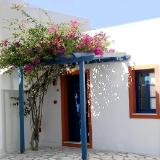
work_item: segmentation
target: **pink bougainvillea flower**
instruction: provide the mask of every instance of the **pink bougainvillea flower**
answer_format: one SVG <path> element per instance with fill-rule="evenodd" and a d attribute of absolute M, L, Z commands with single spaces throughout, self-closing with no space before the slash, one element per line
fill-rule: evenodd
<path fill-rule="evenodd" d="M 6 40 L 2 41 L 2 43 L 3 47 L 7 47 L 9 43 L 9 41 L 7 40 Z"/>
<path fill-rule="evenodd" d="M 32 62 L 33 65 L 36 65 L 40 64 L 40 59 L 39 58 L 35 58 Z"/>
<path fill-rule="evenodd" d="M 76 32 L 71 30 L 71 31 L 68 32 L 67 36 L 70 40 L 71 39 L 76 37 Z"/>
<path fill-rule="evenodd" d="M 111 48 L 108 50 L 108 52 L 113 53 L 115 53 L 115 49 Z"/>
<path fill-rule="evenodd" d="M 54 38 L 55 39 L 50 42 L 52 44 L 50 45 L 58 46 L 58 47 L 62 45 L 63 41 L 63 38 L 60 36 L 58 36 Z"/>
<path fill-rule="evenodd" d="M 32 66 L 30 64 L 26 64 L 24 67 L 24 71 L 27 73 L 30 73 L 32 70 Z"/>
<path fill-rule="evenodd" d="M 85 35 L 83 35 L 82 39 L 82 43 L 86 44 L 87 45 L 91 43 L 92 39 L 92 37 L 87 34 Z"/>
<path fill-rule="evenodd" d="M 76 48 L 76 49 L 81 50 L 82 49 L 84 45 L 81 43 L 77 45 Z"/>
<path fill-rule="evenodd" d="M 71 26 L 75 28 L 79 27 L 80 23 L 76 20 L 71 20 L 70 22 Z"/>
<path fill-rule="evenodd" d="M 91 37 L 91 36 L 87 34 L 83 34 L 83 36 L 82 34 L 79 42 L 76 46 L 77 50 L 82 51 L 91 51 L 95 48 L 96 48 L 98 47 L 94 45 L 93 42 L 93 37 Z"/>
<path fill-rule="evenodd" d="M 84 47 L 91 48 L 94 46 L 92 44 L 93 38 L 87 34 L 83 35 L 82 36 L 78 45 L 77 44 L 78 47 L 76 48 L 83 49 Z"/>
<path fill-rule="evenodd" d="M 94 51 L 95 55 L 103 55 L 103 50 L 99 47 L 95 48 Z"/>
<path fill-rule="evenodd" d="M 57 26 L 54 24 L 53 24 L 48 28 L 48 32 L 51 33 L 51 34 L 56 32 L 57 30 Z"/>

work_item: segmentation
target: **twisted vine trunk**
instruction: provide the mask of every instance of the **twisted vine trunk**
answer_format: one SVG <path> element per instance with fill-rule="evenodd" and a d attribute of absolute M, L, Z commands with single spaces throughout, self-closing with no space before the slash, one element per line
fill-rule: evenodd
<path fill-rule="evenodd" d="M 39 75 L 38 73 L 35 82 L 27 92 L 27 104 L 26 111 L 29 112 L 31 119 L 31 127 L 32 131 L 31 140 L 30 145 L 31 143 L 31 149 L 34 150 L 38 150 L 39 144 L 39 139 L 41 130 L 43 107 L 44 97 L 47 92 L 48 87 L 54 79 L 55 79 L 66 70 L 66 66 L 64 65 L 51 65 L 53 66 L 48 66 L 43 74 Z M 32 79 L 31 81 L 33 81 Z"/>
<path fill-rule="evenodd" d="M 33 99 L 34 103 L 33 103 L 31 112 L 32 114 L 31 113 L 32 123 L 32 129 L 31 144 L 31 149 L 34 150 L 38 150 L 39 142 L 39 134 L 41 130 L 42 113 L 43 101 L 44 97 L 44 93 L 41 94 L 43 95 L 39 95 L 39 97 Z M 40 102 L 39 100 L 37 105 L 37 98 L 41 99 L 40 100 Z"/>
<path fill-rule="evenodd" d="M 38 150 L 39 146 L 39 133 L 40 129 L 39 131 L 39 124 L 38 126 L 39 120 L 38 120 L 36 121 L 37 125 L 33 126 L 32 130 L 31 143 L 31 149 L 34 150 Z"/>

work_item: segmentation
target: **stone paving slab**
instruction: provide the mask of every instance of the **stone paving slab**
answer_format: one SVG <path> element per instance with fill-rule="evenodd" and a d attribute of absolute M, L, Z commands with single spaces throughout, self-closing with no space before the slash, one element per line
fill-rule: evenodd
<path fill-rule="evenodd" d="M 41 149 L 38 151 L 26 151 L 25 154 L 20 154 L 16 153 L 12 154 L 7 154 L 5 157 L 1 158 L 0 159 L 1 160 L 81 160 L 81 150 L 76 148 L 43 148 L 45 149 Z M 123 153 L 103 152 L 98 151 L 94 150 L 89 150 L 89 152 L 88 159 L 91 160 L 160 160 L 160 157 L 154 156 L 139 155 L 135 154 Z"/>

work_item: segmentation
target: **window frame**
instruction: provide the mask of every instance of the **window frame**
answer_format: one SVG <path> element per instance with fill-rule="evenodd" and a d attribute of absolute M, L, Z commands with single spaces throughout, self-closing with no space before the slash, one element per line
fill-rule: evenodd
<path fill-rule="evenodd" d="M 142 66 L 130 66 L 128 69 L 129 73 L 128 77 L 129 83 L 129 104 L 130 114 L 130 118 L 151 118 L 156 119 L 160 118 L 160 109 L 159 105 L 160 99 L 159 95 L 160 91 L 160 83 L 159 70 L 159 66 L 157 65 L 144 65 Z M 136 88 L 135 88 L 136 86 L 135 71 L 144 70 L 152 70 L 150 69 L 154 70 L 155 78 L 155 83 L 156 105 L 156 113 L 137 113 L 136 110 Z"/>

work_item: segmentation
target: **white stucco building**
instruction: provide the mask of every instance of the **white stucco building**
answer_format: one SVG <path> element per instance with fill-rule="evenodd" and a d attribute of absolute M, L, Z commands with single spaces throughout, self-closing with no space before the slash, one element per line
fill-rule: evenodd
<path fill-rule="evenodd" d="M 13 102 L 10 97 L 14 96 L 18 94 L 18 75 L 16 71 L 11 75 L 3 75 L 4 71 L 2 69 L 0 72 L 0 128 L 0 155 L 2 155 L 7 152 L 11 152 L 18 151 L 19 149 L 19 112 L 17 107 L 12 106 Z M 77 17 L 54 12 L 46 11 L 43 10 L 27 4 L 20 0 L 0 0 L 0 40 L 2 40 L 10 38 L 10 32 L 6 27 L 9 23 L 8 24 L 7 20 L 16 19 L 23 19 L 23 17 L 21 13 L 16 11 L 10 8 L 15 4 L 19 4 L 23 6 L 25 11 L 37 19 L 41 21 L 41 23 L 52 22 L 57 23 L 68 22 L 71 20 L 77 20 L 80 22 L 82 31 L 85 31 L 90 29 L 90 25 L 88 20 L 86 19 Z M 59 146 L 59 141 L 55 140 L 57 135 L 55 129 L 54 133 L 55 132 L 53 136 L 56 137 L 52 140 L 46 139 L 43 137 L 47 137 L 48 132 L 43 134 L 45 135 L 41 138 L 42 140 L 42 145 L 44 141 L 44 146 L 51 145 L 56 142 L 56 146 L 58 144 Z M 26 147 L 27 149 L 30 145 L 30 118 L 26 119 L 26 130 L 25 128 L 26 134 L 25 132 L 26 138 L 25 136 L 26 142 Z M 47 17 L 45 13 L 47 13 Z"/>
<path fill-rule="evenodd" d="M 158 70 L 160 47 L 159 48 L 160 34 L 160 18 L 149 20 L 107 28 L 103 28 L 98 30 L 89 31 L 89 34 L 93 34 L 100 31 L 106 32 L 114 41 L 112 47 L 131 56 L 130 60 L 115 62 L 109 62 L 88 64 L 87 67 L 88 71 L 87 75 L 89 88 L 87 92 L 91 94 L 90 103 L 90 109 L 88 112 L 89 118 L 89 137 L 90 147 L 95 149 L 146 154 L 156 155 L 160 155 L 160 142 L 159 97 L 159 79 Z M 78 131 L 71 125 L 70 121 L 78 121 L 75 119 L 68 119 L 69 115 L 64 107 L 68 108 L 73 103 L 69 98 L 68 93 L 73 91 L 77 94 L 76 90 L 69 91 L 70 86 L 69 81 L 71 81 L 73 86 L 72 89 L 77 86 L 76 77 L 78 76 L 65 76 L 58 79 L 56 85 L 51 85 L 45 98 L 43 119 L 42 126 L 42 131 L 40 135 L 40 146 L 74 146 L 79 145 L 79 136 L 74 137 L 75 133 L 78 135 Z M 18 94 L 18 77 L 16 73 L 11 75 L 5 75 L 1 74 L 0 79 L 0 154 L 4 154 L 6 152 L 13 152 L 19 150 L 19 121 L 18 108 L 12 106 L 12 100 L 9 98 Z M 25 118 L 25 140 L 26 148 L 29 148 L 30 138 L 30 122 L 29 118 Z M 131 66 L 135 66 L 135 70 L 132 70 L 132 82 L 135 82 L 133 87 L 130 91 L 130 98 L 129 100 L 128 67 Z M 65 21 L 75 18 L 73 17 L 57 14 L 56 13 L 57 22 Z M 31 7 L 26 10 L 32 13 L 36 16 L 40 17 L 43 15 Z M 146 83 L 154 87 L 144 90 L 135 88 L 139 86 L 143 87 Z M 84 25 L 84 30 L 90 29 L 87 20 L 80 19 Z M 0 38 L 2 39 L 6 37 L 7 33 L 3 31 L 3 28 L 0 28 Z M 0 16 L 7 14 L 0 9 Z M 149 103 L 145 93 L 149 93 Z M 64 96 L 68 98 L 68 102 L 64 101 Z M 74 93 L 71 98 L 76 101 Z M 7 16 L 10 16 L 10 12 L 8 12 Z M 73 115 L 75 111 L 72 107 Z M 141 78 L 138 77 L 141 72 Z"/>

